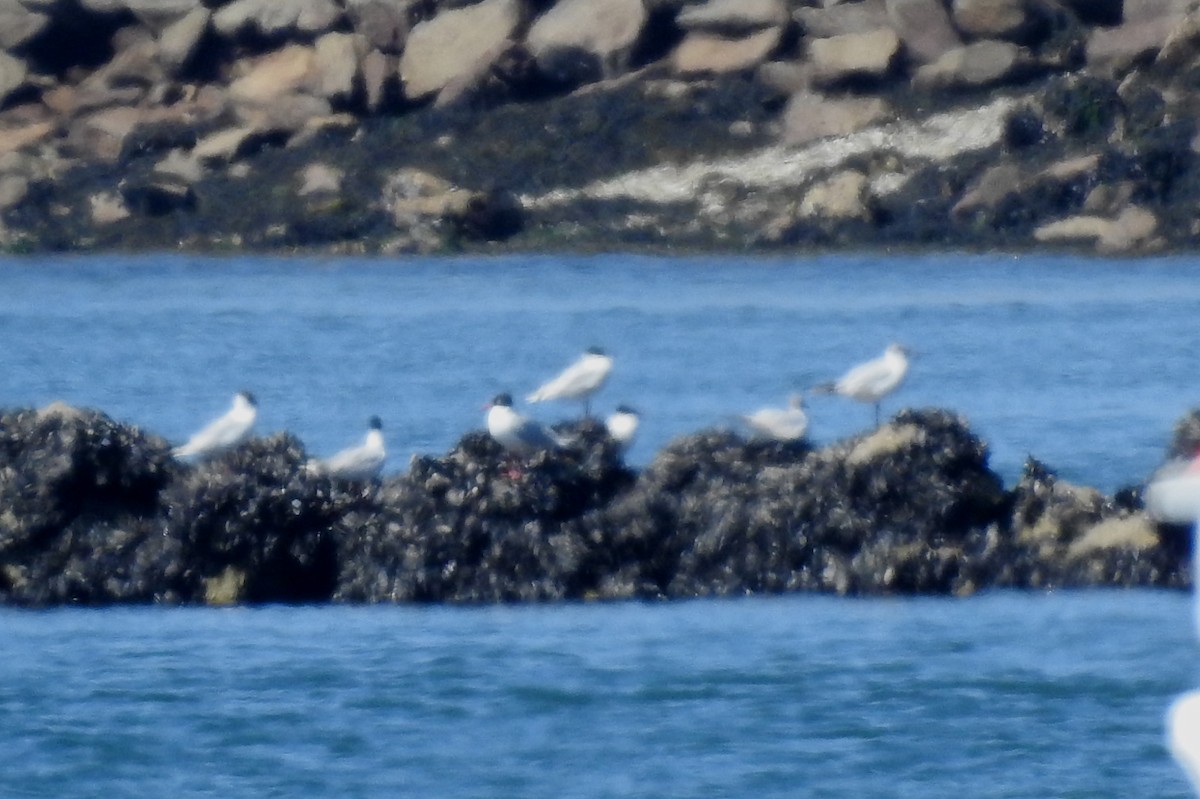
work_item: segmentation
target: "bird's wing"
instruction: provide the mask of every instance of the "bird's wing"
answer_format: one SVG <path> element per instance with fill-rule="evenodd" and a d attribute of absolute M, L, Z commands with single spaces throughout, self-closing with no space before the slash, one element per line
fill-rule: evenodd
<path fill-rule="evenodd" d="M 247 421 L 230 412 L 215 420 L 192 436 L 185 444 L 176 450 L 176 455 L 189 455 L 232 444 L 236 442 L 249 428 L 254 419 Z"/>
<path fill-rule="evenodd" d="M 563 445 L 563 440 L 539 423 L 531 419 L 522 419 L 513 432 L 515 437 L 527 445 L 538 449 L 553 449 Z"/>
<path fill-rule="evenodd" d="M 527 401 L 534 402 L 565 397 L 573 397 L 595 388 L 605 377 L 611 367 L 610 362 L 604 359 L 597 359 L 582 358 L 568 367 L 560 374 L 540 387 L 527 397 Z"/>

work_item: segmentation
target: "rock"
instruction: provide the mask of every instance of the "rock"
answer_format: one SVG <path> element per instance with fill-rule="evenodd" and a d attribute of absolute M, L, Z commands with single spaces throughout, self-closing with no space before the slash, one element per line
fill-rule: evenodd
<path fill-rule="evenodd" d="M 967 217 L 981 210 L 992 211 L 1002 204 L 1019 195 L 1023 180 L 1022 170 L 1015 164 L 1006 162 L 989 167 L 965 192 L 952 208 L 951 213 L 954 217 L 961 218 Z"/>
<path fill-rule="evenodd" d="M 1131 206 L 1122 211 L 1115 219 L 1082 215 L 1044 224 L 1034 231 L 1034 237 L 1037 241 L 1045 243 L 1082 242 L 1094 242 L 1097 250 L 1103 253 L 1122 253 L 1140 249 L 1153 242 L 1152 237 L 1158 226 L 1157 217 L 1148 209 Z"/>
<path fill-rule="evenodd" d="M 498 57 L 505 49 L 506 43 L 515 33 L 520 20 L 520 7 L 517 0 L 485 0 L 473 6 L 444 12 L 415 26 L 409 35 L 399 67 L 405 95 L 411 99 L 421 99 L 436 93 L 458 78 L 478 71 L 482 65 Z"/>
<path fill-rule="evenodd" d="M 363 57 L 361 66 L 366 108 L 369 113 L 376 113 L 396 107 L 402 95 L 399 76 L 398 60 L 378 50 L 372 50 Z"/>
<path fill-rule="evenodd" d="M 313 82 L 316 72 L 317 57 L 315 48 L 294 43 L 254 61 L 246 73 L 231 83 L 229 93 L 233 100 L 258 104 L 269 104 L 283 95 L 308 87 Z"/>
<path fill-rule="evenodd" d="M 1086 62 L 1089 68 L 1103 74 L 1124 74 L 1136 64 L 1154 59 L 1182 22 L 1182 16 L 1163 15 L 1126 23 L 1114 28 L 1094 28 L 1088 35 L 1086 49 Z"/>
<path fill-rule="evenodd" d="M 865 0 L 861 2 L 845 3 L 818 8 L 804 7 L 795 10 L 794 17 L 809 38 L 827 38 L 854 33 L 866 33 L 891 27 L 892 23 L 884 0 Z"/>
<path fill-rule="evenodd" d="M 316 40 L 314 64 L 315 93 L 335 104 L 345 105 L 351 102 L 361 87 L 361 77 L 359 61 L 354 38 L 351 34 L 335 33 L 328 33 Z"/>
<path fill-rule="evenodd" d="M 161 32 L 169 28 L 187 16 L 206 11 L 199 0 L 119 0 L 120 4 L 133 13 L 141 23 L 156 32 Z M 83 3 L 87 6 L 87 0 Z"/>
<path fill-rule="evenodd" d="M 0 211 L 9 209 L 21 203 L 29 193 L 30 185 L 29 179 L 23 175 L 17 174 L 0 174 Z"/>
<path fill-rule="evenodd" d="M 822 182 L 815 185 L 806 192 L 799 208 L 799 213 L 802 218 L 817 218 L 837 220 L 856 219 L 868 222 L 873 216 L 868 206 L 868 179 L 866 175 L 856 170 L 845 170 Z"/>
<path fill-rule="evenodd" d="M 699 31 L 735 39 L 759 32 L 765 28 L 782 29 L 788 22 L 788 11 L 781 0 L 708 0 L 703 4 L 683 7 L 676 17 L 676 24 L 688 31 Z"/>
<path fill-rule="evenodd" d="M 792 61 L 771 61 L 761 65 L 755 74 L 756 83 L 765 88 L 778 98 L 785 99 L 797 93 L 806 92 L 811 88 L 811 67 L 807 63 Z"/>
<path fill-rule="evenodd" d="M 780 28 L 769 28 L 738 40 L 706 33 L 689 33 L 672 54 L 672 66 L 678 74 L 719 74 L 753 69 L 763 63 L 779 45 L 782 33 Z"/>
<path fill-rule="evenodd" d="M 821 138 L 847 135 L 875 123 L 890 118 L 890 107 L 879 97 L 835 99 L 816 94 L 804 92 L 795 95 L 790 99 L 784 112 L 782 139 L 785 144 L 799 146 Z"/>
<path fill-rule="evenodd" d="M 535 21 L 526 38 L 526 43 L 544 73 L 564 84 L 580 82 L 582 78 L 594 79 L 618 75 L 628 67 L 630 55 L 641 37 L 649 17 L 643 0 L 561 0 Z"/>
<path fill-rule="evenodd" d="M 932 91 L 956 89 L 973 89 L 1011 82 L 1034 73 L 1034 66 L 1027 52 L 1013 43 L 989 40 L 976 42 L 948 51 L 934 62 L 920 67 L 913 78 L 913 87 L 923 91 Z"/>
<path fill-rule="evenodd" d="M 301 185 L 297 194 L 302 197 L 314 194 L 340 194 L 344 174 L 343 170 L 321 163 L 313 163 L 304 168 L 301 174 Z"/>
<path fill-rule="evenodd" d="M 0 52 L 0 106 L 7 102 L 11 97 L 26 85 L 28 72 L 25 62 L 4 52 Z"/>
<path fill-rule="evenodd" d="M 148 179 L 125 179 L 117 186 L 125 205 L 131 212 L 146 216 L 159 216 L 178 211 L 186 211 L 194 209 L 196 204 L 196 195 L 190 186 L 162 176 L 153 176 Z"/>
<path fill-rule="evenodd" d="M 197 156 L 181 149 L 172 149 L 163 159 L 156 163 L 153 169 L 155 173 L 175 180 L 185 184 L 194 184 L 202 178 L 204 173 L 204 168 Z"/>
<path fill-rule="evenodd" d="M 1032 23 L 1032 6 L 1029 0 L 953 0 L 952 7 L 953 20 L 957 27 L 971 37 L 989 39 L 1009 39 L 1020 38 L 1022 34 Z"/>
<path fill-rule="evenodd" d="M 516 42 L 505 41 L 496 52 L 487 54 L 477 62 L 474 69 L 457 76 L 443 87 L 438 94 L 434 107 L 443 108 L 456 106 L 467 107 L 477 110 L 491 108 L 520 97 L 534 87 L 539 79 L 536 64 L 524 46 Z"/>
<path fill-rule="evenodd" d="M 204 36 L 208 32 L 212 14 L 210 10 L 199 6 L 162 30 L 158 38 L 158 55 L 166 71 L 173 75 L 177 75 L 189 66 Z"/>
<path fill-rule="evenodd" d="M 455 234 L 474 239 L 498 240 L 509 237 L 520 229 L 522 223 L 520 207 L 512 197 L 501 191 L 483 192 L 462 189 L 439 177 L 416 169 L 406 168 L 393 173 L 384 184 L 383 205 L 389 210 L 397 227 L 403 229 L 415 228 L 424 229 L 433 226 L 448 226 Z"/>
<path fill-rule="evenodd" d="M 16 2 L 9 2 L 0 5 L 0 50 L 11 52 L 18 50 L 22 45 L 33 39 L 44 30 L 49 22 L 49 16 L 28 9 Z"/>
<path fill-rule="evenodd" d="M 235 0 L 216 11 L 212 18 L 213 28 L 223 36 L 234 37 L 247 32 L 272 40 L 288 38 L 312 38 L 333 28 L 342 15 L 342 9 L 332 0 Z"/>
<path fill-rule="evenodd" d="M 269 145 L 282 143 L 279 131 L 251 126 L 242 126 L 221 130 L 209 135 L 198 142 L 192 153 L 202 164 L 218 164 L 231 162 L 248 156 Z"/>
<path fill-rule="evenodd" d="M 51 121 L 42 121 L 14 128 L 0 128 L 0 155 L 19 151 L 44 142 L 57 129 L 57 125 Z"/>
<path fill-rule="evenodd" d="M 402 53 L 408 36 L 411 30 L 418 5 L 417 0 L 348 0 L 347 5 L 347 12 L 352 21 L 354 31 L 365 38 L 369 46 L 385 54 L 396 55 Z"/>
<path fill-rule="evenodd" d="M 89 199 L 90 217 L 94 225 L 103 226 L 129 218 L 131 214 L 119 195 L 108 192 L 102 192 L 92 195 Z"/>
<path fill-rule="evenodd" d="M 945 6 L 938 0 L 886 0 L 887 10 L 895 31 L 905 46 L 906 53 L 918 63 L 932 63 L 948 51 L 962 45 L 961 39 L 953 27 Z"/>
<path fill-rule="evenodd" d="M 808 58 L 814 69 L 813 80 L 818 86 L 833 87 L 862 82 L 877 83 L 888 77 L 894 71 L 900 51 L 900 40 L 891 29 L 881 29 L 872 32 L 857 34 L 846 34 L 829 38 L 812 40 L 808 46 Z"/>

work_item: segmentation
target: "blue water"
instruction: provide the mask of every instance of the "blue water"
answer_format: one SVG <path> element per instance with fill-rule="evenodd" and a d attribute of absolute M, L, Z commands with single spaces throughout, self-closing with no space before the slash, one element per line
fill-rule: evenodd
<path fill-rule="evenodd" d="M 1068 478 L 1108 490 L 1144 479 L 1160 461 L 1174 423 L 1200 400 L 1195 348 L 1200 290 L 1196 259 L 1107 260 L 1025 256 L 830 257 L 774 259 L 607 256 L 372 260 L 161 257 L 101 257 L 0 261 L 0 408 L 58 400 L 95 407 L 177 441 L 226 408 L 236 390 L 250 388 L 260 400 L 260 433 L 289 428 L 318 456 L 359 440 L 372 413 L 384 418 L 390 450 L 388 471 L 403 471 L 414 453 L 444 453 L 468 430 L 482 426 L 481 405 L 503 389 L 520 398 L 592 345 L 602 345 L 616 357 L 615 373 L 595 402 L 598 413 L 628 402 L 644 413 L 643 431 L 629 458 L 644 465 L 667 441 L 767 404 L 783 404 L 790 391 L 829 380 L 898 339 L 919 352 L 907 383 L 884 407 L 933 405 L 959 410 L 992 446 L 994 467 L 1011 482 L 1031 453 Z M 825 442 L 869 428 L 872 410 L 839 397 L 812 398 L 812 438 Z M 576 414 L 575 406 L 549 403 L 529 410 L 548 422 Z"/>
<path fill-rule="evenodd" d="M 471 608 L 373 607 L 0 611 L 0 797 L 148 796 L 287 797 L 872 797 L 901 798 L 1186 797 L 1187 788 L 1162 746 L 1162 714 L 1171 697 L 1200 681 L 1188 599 L 1177 592 L 995 593 L 969 599 L 861 600 L 809 597 L 678 603 Z M 177 441 L 226 407 L 233 392 L 248 387 L 261 399 L 260 432 L 291 429 L 319 456 L 360 438 L 368 415 L 384 417 L 394 473 L 415 453 L 442 453 L 482 421 L 481 404 L 502 389 L 521 396 L 594 343 L 608 348 L 618 364 L 596 410 L 633 403 L 646 418 L 631 460 L 644 465 L 665 442 L 829 379 L 898 339 L 919 352 L 909 381 L 886 407 L 933 405 L 959 410 L 991 445 L 994 465 L 1010 482 L 1031 453 L 1072 479 L 1109 490 L 1144 478 L 1160 461 L 1174 421 L 1200 400 L 1195 318 L 1200 295 L 1194 259 L 1112 260 L 1030 257 L 659 258 L 612 256 L 435 260 L 209 259 L 182 256 L 0 259 L 0 408 L 64 401 L 96 407 Z M 836 397 L 812 399 L 813 438 L 825 443 L 868 428 L 871 410 Z M 547 404 L 531 411 L 548 422 L 571 415 L 575 408 Z"/>
<path fill-rule="evenodd" d="M 1185 595 L 1162 592 L 1085 592 L 1050 595 L 996 593 L 970 599 L 858 600 L 805 596 L 655 605 L 629 604 L 462 608 L 421 607 L 0 611 L 0 793 L 7 797 L 398 797 L 746 797 L 1015 798 L 1076 797 L 1186 797 L 1189 791 L 1162 744 L 1162 717 L 1170 698 L 1197 682 L 1196 653 Z"/>

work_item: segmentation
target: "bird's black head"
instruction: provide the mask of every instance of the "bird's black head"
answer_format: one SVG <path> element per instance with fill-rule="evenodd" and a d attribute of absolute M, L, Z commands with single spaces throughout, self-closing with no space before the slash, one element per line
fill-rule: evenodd
<path fill-rule="evenodd" d="M 508 393 L 500 393 L 494 397 L 491 403 L 492 406 L 508 407 L 512 407 L 512 396 Z"/>
<path fill-rule="evenodd" d="M 257 400 L 253 393 L 245 390 L 239 392 L 239 396 L 243 398 L 246 403 L 253 407 L 257 407 Z"/>
<path fill-rule="evenodd" d="M 586 353 L 590 355 L 594 355 L 603 356 L 607 354 L 601 347 L 595 346 L 587 348 Z"/>
<path fill-rule="evenodd" d="M 637 411 L 631 407 L 627 405 L 622 404 L 617 406 L 616 412 L 624 414 L 634 415 L 635 416 L 639 415 Z"/>
<path fill-rule="evenodd" d="M 377 416 L 371 416 L 368 423 L 369 429 L 374 430 L 382 430 L 382 424 L 381 419 Z"/>

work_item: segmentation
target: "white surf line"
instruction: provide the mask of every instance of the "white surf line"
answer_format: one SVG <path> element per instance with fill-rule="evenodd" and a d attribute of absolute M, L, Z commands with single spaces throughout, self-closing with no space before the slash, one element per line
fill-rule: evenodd
<path fill-rule="evenodd" d="M 725 179 L 757 188 L 777 188 L 802 183 L 812 172 L 833 167 L 854 156 L 872 152 L 891 151 L 903 158 L 936 160 L 995 145 L 1003 135 L 1005 115 L 1017 104 L 1012 98 L 1000 98 L 981 108 L 933 115 L 922 121 L 893 122 L 866 129 L 845 136 L 823 139 L 803 147 L 773 145 L 740 157 L 698 162 L 682 166 L 664 165 L 631 172 L 574 189 L 558 189 L 539 195 L 524 195 L 519 200 L 527 207 L 549 207 L 582 198 L 597 199 L 631 199 L 665 204 L 695 199 L 705 184 Z M 905 180 L 898 175 L 884 180 L 889 190 L 896 190 Z"/>

